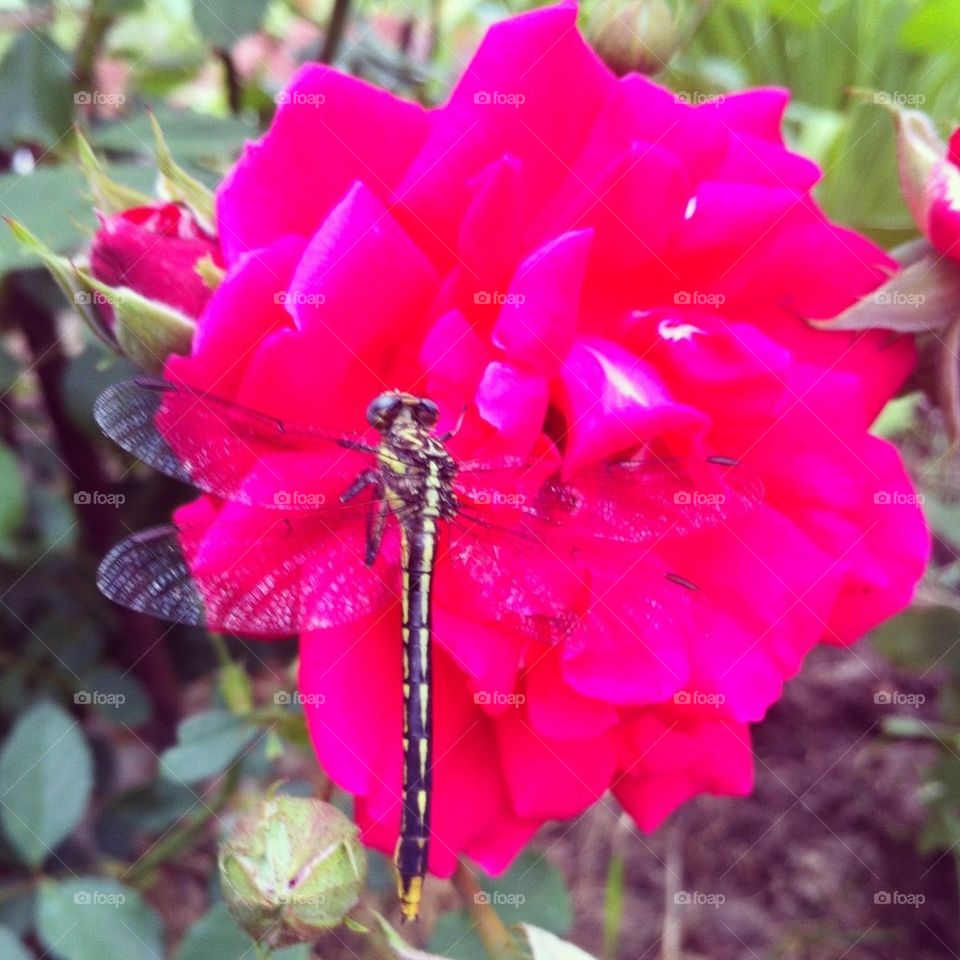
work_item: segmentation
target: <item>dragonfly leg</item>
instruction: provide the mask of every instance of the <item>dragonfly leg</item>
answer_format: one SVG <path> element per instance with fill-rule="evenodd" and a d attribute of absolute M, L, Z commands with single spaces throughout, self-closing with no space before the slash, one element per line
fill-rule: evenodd
<path fill-rule="evenodd" d="M 378 473 L 372 469 L 368 469 L 359 474 L 350 486 L 340 496 L 340 503 L 346 503 L 353 499 L 369 486 L 376 486 L 378 497 L 382 495 L 380 480 Z"/>
<path fill-rule="evenodd" d="M 365 562 L 368 566 L 372 566 L 379 553 L 387 520 L 387 500 L 382 497 L 373 502 L 368 517 Z"/>
<path fill-rule="evenodd" d="M 467 409 L 467 405 L 464 405 L 454 426 L 452 429 L 441 435 L 437 438 L 444 444 L 458 434 L 463 425 Z"/>
<path fill-rule="evenodd" d="M 339 438 L 337 441 L 338 445 L 346 449 L 357 451 L 374 455 L 377 451 L 375 447 L 361 441 L 353 440 L 345 438 Z"/>

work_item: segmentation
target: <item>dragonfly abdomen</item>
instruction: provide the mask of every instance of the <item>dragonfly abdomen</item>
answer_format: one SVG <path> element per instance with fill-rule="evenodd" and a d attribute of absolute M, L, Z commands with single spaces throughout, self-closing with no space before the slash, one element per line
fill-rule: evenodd
<path fill-rule="evenodd" d="M 403 784 L 401 828 L 395 859 L 399 876 L 398 887 L 404 921 L 418 917 L 423 880 L 426 874 L 430 832 L 430 815 L 432 776 L 431 592 L 437 537 L 437 516 L 428 508 L 404 525 L 403 614 Z"/>

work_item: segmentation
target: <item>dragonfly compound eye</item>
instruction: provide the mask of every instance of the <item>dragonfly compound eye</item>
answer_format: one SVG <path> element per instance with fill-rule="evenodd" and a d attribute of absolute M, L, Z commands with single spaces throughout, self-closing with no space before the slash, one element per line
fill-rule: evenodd
<path fill-rule="evenodd" d="M 389 424 L 398 412 L 402 405 L 402 400 L 396 393 L 386 392 L 377 396 L 369 405 L 366 412 L 366 417 L 371 426 L 381 429 Z"/>
<path fill-rule="evenodd" d="M 427 399 L 421 399 L 417 404 L 415 411 L 415 417 L 417 421 L 421 426 L 429 428 L 435 426 L 439 418 L 439 409 L 437 405 L 434 401 Z"/>

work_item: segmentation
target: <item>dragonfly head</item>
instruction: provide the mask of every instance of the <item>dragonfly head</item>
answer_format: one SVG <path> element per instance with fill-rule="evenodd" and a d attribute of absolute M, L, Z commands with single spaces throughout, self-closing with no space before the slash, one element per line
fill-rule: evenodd
<path fill-rule="evenodd" d="M 426 429 L 433 429 L 439 418 L 439 410 L 436 404 L 431 400 L 399 391 L 386 391 L 377 396 L 369 405 L 366 412 L 366 417 L 371 426 L 381 432 L 388 430 L 401 418 L 405 418 Z"/>

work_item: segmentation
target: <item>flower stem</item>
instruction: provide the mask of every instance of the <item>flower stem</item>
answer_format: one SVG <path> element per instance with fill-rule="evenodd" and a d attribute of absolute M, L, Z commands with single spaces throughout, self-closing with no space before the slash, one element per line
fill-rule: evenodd
<path fill-rule="evenodd" d="M 475 924 L 477 933 L 488 956 L 493 960 L 508 960 L 522 955 L 518 943 L 482 892 L 473 874 L 461 859 L 451 881 L 460 895 L 468 914 Z"/>

